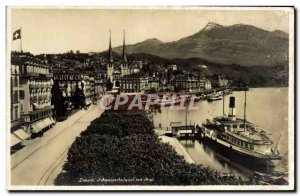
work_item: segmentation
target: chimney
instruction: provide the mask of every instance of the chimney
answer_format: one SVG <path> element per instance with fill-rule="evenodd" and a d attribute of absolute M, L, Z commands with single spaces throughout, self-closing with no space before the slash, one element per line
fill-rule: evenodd
<path fill-rule="evenodd" d="M 228 114 L 229 120 L 235 121 L 236 120 L 235 109 L 235 97 L 230 97 L 229 104 L 229 116 Z"/>

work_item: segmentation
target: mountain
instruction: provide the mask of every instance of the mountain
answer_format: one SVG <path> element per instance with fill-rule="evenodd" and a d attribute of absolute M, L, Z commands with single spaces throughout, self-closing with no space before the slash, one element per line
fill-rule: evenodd
<path fill-rule="evenodd" d="M 204 28 L 195 34 L 181 39 L 177 41 L 169 42 L 163 42 L 157 39 L 149 39 L 136 44 L 126 46 L 126 52 L 130 54 L 135 53 L 146 53 L 170 59 L 177 58 L 198 58 L 215 63 L 226 64 L 239 64 L 243 66 L 269 66 L 283 64 L 288 64 L 288 34 L 278 30 L 270 32 L 250 25 L 240 24 L 229 26 L 224 26 L 214 23 L 208 23 Z M 113 49 L 116 52 L 120 54 L 122 51 L 122 45 Z"/>

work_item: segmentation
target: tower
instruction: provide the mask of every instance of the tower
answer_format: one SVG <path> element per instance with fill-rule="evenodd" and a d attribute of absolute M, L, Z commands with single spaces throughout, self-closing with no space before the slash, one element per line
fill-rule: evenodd
<path fill-rule="evenodd" d="M 127 75 L 129 74 L 128 70 L 128 66 L 126 54 L 125 47 L 125 30 L 123 30 L 123 50 L 122 54 L 121 69 L 121 76 Z"/>
<path fill-rule="evenodd" d="M 107 77 L 110 78 L 110 81 L 113 81 L 113 72 L 114 70 L 113 57 L 111 43 L 111 29 L 109 32 L 110 39 L 109 37 L 109 47 L 107 61 Z"/>

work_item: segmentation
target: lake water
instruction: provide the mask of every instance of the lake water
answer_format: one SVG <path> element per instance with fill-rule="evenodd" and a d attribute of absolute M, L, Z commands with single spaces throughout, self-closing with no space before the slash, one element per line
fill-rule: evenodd
<path fill-rule="evenodd" d="M 246 119 L 256 125 L 265 130 L 270 134 L 269 137 L 274 141 L 274 146 L 278 143 L 278 149 L 282 155 L 287 155 L 288 152 L 288 88 L 257 88 L 247 91 Z M 266 169 L 264 168 L 256 168 L 255 164 L 244 162 L 240 158 L 232 157 L 214 144 L 206 141 L 200 140 L 193 141 L 189 140 L 180 140 L 181 143 L 186 149 L 196 164 L 201 164 L 210 166 L 216 170 L 225 173 L 232 173 L 240 176 L 245 177 L 253 173 L 254 170 L 259 171 Z M 202 100 L 194 104 L 200 109 L 187 111 L 187 124 L 198 125 L 200 126 L 206 119 L 215 116 L 219 116 L 223 114 L 223 100 L 211 102 L 203 101 Z M 170 129 L 170 122 L 180 122 L 185 126 L 186 118 L 186 111 L 175 110 L 171 110 L 167 107 L 162 110 L 162 111 L 154 113 L 153 119 L 155 127 L 161 126 L 164 129 Z M 225 113 L 228 113 L 229 101 L 229 96 L 235 96 L 236 100 L 236 113 L 237 117 L 243 118 L 244 112 L 244 99 L 245 92 L 241 91 L 237 91 L 232 94 L 225 97 L 224 103 L 225 109 Z M 274 162 L 275 166 L 275 169 L 284 169 L 287 164 L 287 156 L 282 159 L 284 160 Z"/>

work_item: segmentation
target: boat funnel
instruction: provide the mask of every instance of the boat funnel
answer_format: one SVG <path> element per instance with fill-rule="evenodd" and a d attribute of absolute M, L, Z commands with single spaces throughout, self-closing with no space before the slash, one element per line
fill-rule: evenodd
<path fill-rule="evenodd" d="M 230 97 L 229 102 L 229 114 L 228 116 L 230 120 L 234 121 L 236 120 L 235 109 L 235 97 Z"/>

